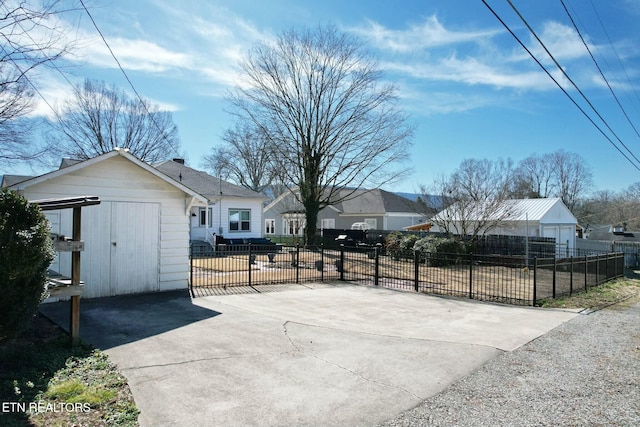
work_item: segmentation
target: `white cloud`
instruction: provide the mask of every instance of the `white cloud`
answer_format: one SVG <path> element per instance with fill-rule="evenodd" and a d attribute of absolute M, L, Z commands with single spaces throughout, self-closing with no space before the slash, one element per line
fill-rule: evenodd
<path fill-rule="evenodd" d="M 542 29 L 538 36 L 557 61 L 562 65 L 581 58 L 587 57 L 589 53 L 582 42 L 579 35 L 573 28 L 554 21 L 548 21 L 543 24 Z M 532 34 L 530 36 L 529 47 L 533 54 L 543 63 L 552 63 L 551 59 L 544 49 Z M 521 50 L 521 54 L 517 55 L 515 59 L 524 60 L 530 60 L 530 55 Z M 595 47 L 588 44 L 589 48 L 593 51 Z"/>
<path fill-rule="evenodd" d="M 168 50 L 153 42 L 136 39 L 113 38 L 108 40 L 109 46 L 124 69 L 159 73 L 178 68 L 191 68 L 192 58 L 183 53 Z M 85 50 L 81 58 L 87 65 L 105 68 L 117 68 L 118 66 L 102 39 L 95 39 Z"/>
<path fill-rule="evenodd" d="M 465 31 L 453 31 L 446 28 L 434 14 L 426 19 L 423 23 L 410 25 L 406 30 L 391 30 L 373 21 L 368 21 L 366 26 L 351 28 L 350 31 L 368 40 L 375 46 L 380 49 L 404 53 L 431 48 L 479 41 L 501 33 L 497 30 Z"/>

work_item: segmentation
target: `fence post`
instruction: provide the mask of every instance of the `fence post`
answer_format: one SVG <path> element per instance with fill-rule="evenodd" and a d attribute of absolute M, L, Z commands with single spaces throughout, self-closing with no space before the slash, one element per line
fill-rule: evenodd
<path fill-rule="evenodd" d="M 572 255 L 570 258 L 570 291 L 569 295 L 572 295 L 573 291 L 573 282 L 574 264 L 574 258 Z"/>
<path fill-rule="evenodd" d="M 300 246 L 298 242 L 296 245 L 296 263 L 295 261 L 296 267 L 296 283 L 299 283 L 299 264 L 300 266 L 299 257 L 299 252 Z"/>
<path fill-rule="evenodd" d="M 250 288 L 252 284 L 252 245 L 250 242 L 248 245 L 248 253 L 249 251 L 248 258 L 248 269 L 249 267 L 248 274 L 248 284 Z"/>
<path fill-rule="evenodd" d="M 194 278 L 193 257 L 193 245 L 191 245 L 189 249 L 189 253 L 190 273 L 190 279 L 189 284 L 190 290 L 193 296 L 193 283 Z"/>
<path fill-rule="evenodd" d="M 345 254 L 344 245 L 341 245 L 340 250 L 340 280 L 342 281 L 346 280 L 344 278 L 344 266 Z"/>
<path fill-rule="evenodd" d="M 588 255 L 585 255 L 584 266 L 584 272 L 585 270 L 584 277 L 584 286 L 586 292 L 588 289 Z"/>
<path fill-rule="evenodd" d="M 379 284 L 379 260 L 380 252 L 378 247 L 375 247 L 374 252 L 375 250 L 374 270 L 374 285 L 377 287 Z"/>
<path fill-rule="evenodd" d="M 322 268 L 321 269 L 321 282 L 325 281 L 324 280 L 324 244 L 322 243 L 320 247 L 321 257 L 321 264 Z"/>
<path fill-rule="evenodd" d="M 557 262 L 557 258 L 554 257 L 553 267 L 552 286 L 552 298 L 555 299 L 556 299 L 556 282 Z"/>
<path fill-rule="evenodd" d="M 600 256 L 598 255 L 596 255 L 596 285 L 599 285 L 600 283 L 600 277 L 599 279 L 600 270 L 599 272 Z"/>
<path fill-rule="evenodd" d="M 471 253 L 469 259 L 469 299 L 473 299 L 473 253 Z"/>
<path fill-rule="evenodd" d="M 419 292 L 419 265 L 420 255 L 418 250 L 414 250 L 414 286 L 415 292 Z"/>
<path fill-rule="evenodd" d="M 534 306 L 536 305 L 537 289 L 537 276 L 538 264 L 538 260 L 537 256 L 535 257 L 534 257 L 533 278 L 533 298 L 532 305 Z"/>

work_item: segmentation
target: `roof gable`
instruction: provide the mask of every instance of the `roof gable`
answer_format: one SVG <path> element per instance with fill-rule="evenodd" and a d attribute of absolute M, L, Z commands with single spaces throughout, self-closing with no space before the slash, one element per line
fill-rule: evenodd
<path fill-rule="evenodd" d="M 140 160 L 126 150 L 120 149 L 116 149 L 112 151 L 68 166 L 57 170 L 16 183 L 10 187 L 15 190 L 19 190 L 66 175 L 102 162 L 117 156 L 120 156 L 155 176 L 165 182 L 177 188 L 188 195 L 206 204 L 205 197 L 157 170 L 148 164 Z"/>

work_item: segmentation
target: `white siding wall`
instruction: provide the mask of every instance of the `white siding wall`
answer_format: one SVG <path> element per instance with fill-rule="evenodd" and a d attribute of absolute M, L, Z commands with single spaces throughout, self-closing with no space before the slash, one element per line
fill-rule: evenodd
<path fill-rule="evenodd" d="M 29 187 L 24 192 L 24 196 L 31 200 L 59 197 L 84 196 L 98 196 L 104 202 L 125 202 L 159 204 L 159 248 L 141 248 L 140 258 L 157 256 L 159 265 L 157 290 L 165 290 L 187 288 L 189 275 L 189 217 L 186 212 L 186 194 L 124 158 L 116 156 L 90 166 Z M 98 206 L 83 207 L 83 217 L 94 218 L 91 222 L 82 221 L 83 240 L 90 239 L 92 231 L 98 227 L 103 227 L 102 221 L 108 221 L 106 211 Z M 88 253 L 81 254 L 81 260 L 93 263 L 92 269 L 102 268 L 105 276 L 108 268 L 106 264 L 109 258 L 106 253 Z M 71 236 L 71 209 L 60 211 L 60 233 Z M 69 275 L 70 254 L 62 254 L 60 258 L 61 273 Z M 85 290 L 85 297 L 107 296 L 91 290 L 91 285 L 81 273 L 81 278 L 86 281 Z M 140 214 L 130 220 L 133 225 L 149 220 Z M 141 292 L 147 289 L 138 289 L 136 283 L 128 283 L 128 292 Z M 99 216 L 89 215 L 88 209 L 100 210 Z M 131 259 L 130 263 L 133 268 L 136 264 L 136 259 Z"/>
<path fill-rule="evenodd" d="M 229 197 L 224 199 L 220 202 L 213 206 L 213 231 L 219 235 L 220 227 L 222 228 L 222 235 L 226 238 L 247 238 L 262 237 L 264 227 L 262 203 L 260 201 Z M 249 232 L 235 231 L 229 231 L 229 209 L 249 209 L 251 212 L 251 222 L 250 226 L 251 230 Z"/>

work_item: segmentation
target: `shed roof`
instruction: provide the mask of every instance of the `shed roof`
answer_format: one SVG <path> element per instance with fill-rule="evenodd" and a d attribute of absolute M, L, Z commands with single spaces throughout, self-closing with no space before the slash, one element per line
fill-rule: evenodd
<path fill-rule="evenodd" d="M 114 149 L 114 150 L 97 156 L 90 159 L 75 163 L 66 167 L 41 175 L 17 182 L 9 186 L 16 190 L 23 189 L 76 171 L 93 165 L 114 157 L 119 156 L 123 157 L 139 167 L 147 171 L 153 175 L 179 189 L 196 200 L 202 203 L 206 203 L 205 197 L 192 189 L 177 181 L 134 156 L 126 150 L 122 149 Z"/>
<path fill-rule="evenodd" d="M 563 217 L 568 222 L 577 223 L 577 219 L 564 204 L 560 198 L 539 198 L 537 199 L 512 199 L 506 200 L 496 209 L 492 211 L 489 218 L 482 218 L 488 220 L 523 221 L 536 221 L 541 222 L 550 219 L 550 213 L 554 213 L 556 217 Z M 468 217 L 465 220 L 473 221 L 481 218 L 474 218 L 474 214 L 480 217 L 484 212 L 482 208 L 474 209 L 466 209 Z M 456 214 L 448 214 L 449 207 L 436 215 L 433 220 L 440 220 L 448 218 L 455 220 Z"/>

